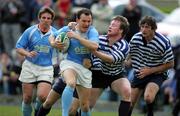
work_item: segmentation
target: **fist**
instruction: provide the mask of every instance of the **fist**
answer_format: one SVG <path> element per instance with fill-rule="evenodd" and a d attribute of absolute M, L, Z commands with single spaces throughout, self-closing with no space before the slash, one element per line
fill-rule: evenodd
<path fill-rule="evenodd" d="M 83 65 L 84 67 L 89 69 L 92 65 L 91 62 L 91 60 L 86 58 L 86 59 L 83 60 Z"/>

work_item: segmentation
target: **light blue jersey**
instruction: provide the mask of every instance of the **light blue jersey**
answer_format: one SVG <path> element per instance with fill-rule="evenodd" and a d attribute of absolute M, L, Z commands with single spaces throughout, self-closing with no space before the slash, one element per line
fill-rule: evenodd
<path fill-rule="evenodd" d="M 52 64 L 52 57 L 54 48 L 52 48 L 49 42 L 49 37 L 52 33 L 56 31 L 56 29 L 52 27 L 50 27 L 50 30 L 45 34 L 41 34 L 43 33 L 39 30 L 38 25 L 34 25 L 25 30 L 25 31 L 19 39 L 16 44 L 16 48 L 21 48 L 25 49 L 29 51 L 36 51 L 37 53 L 37 54 L 34 58 L 26 57 L 26 61 L 27 60 L 34 64 L 41 66 L 51 66 Z"/>
<path fill-rule="evenodd" d="M 70 40 L 70 45 L 67 52 L 67 57 L 66 59 L 82 65 L 83 63 L 83 59 L 88 58 L 90 58 L 90 51 L 77 40 L 72 38 Z M 76 32 L 78 33 L 83 37 L 88 39 L 89 40 L 94 42 L 99 43 L 98 35 L 99 37 L 97 30 L 92 26 L 91 25 L 86 33 L 84 33 Z M 59 33 L 64 32 L 70 31 L 71 30 L 67 27 L 69 26 L 66 26 L 62 28 L 61 29 L 54 33 L 55 38 Z"/>

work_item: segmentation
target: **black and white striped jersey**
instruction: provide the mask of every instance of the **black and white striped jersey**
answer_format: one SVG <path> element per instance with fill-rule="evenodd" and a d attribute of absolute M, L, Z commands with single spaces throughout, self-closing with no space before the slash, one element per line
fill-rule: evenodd
<path fill-rule="evenodd" d="M 126 56 L 127 56 L 130 49 L 129 50 L 129 46 L 127 42 L 123 39 L 121 39 L 115 43 L 111 46 L 109 44 L 108 37 L 107 35 L 103 35 L 99 37 L 99 46 L 98 50 L 112 56 L 113 58 L 114 63 L 113 61 L 113 63 L 109 63 L 101 61 L 102 60 L 94 56 L 93 61 L 92 59 L 93 63 L 93 66 L 97 66 L 100 67 L 101 71 L 105 74 L 110 75 L 117 75 L 123 72 L 124 71 L 124 67 L 123 63 L 126 58 Z"/>
<path fill-rule="evenodd" d="M 161 34 L 156 32 L 154 37 L 151 41 L 147 43 L 145 39 L 142 36 L 141 32 L 135 34 L 132 38 L 129 44 L 130 48 L 130 52 L 129 52 L 131 56 L 132 62 L 132 66 L 136 72 L 137 71 L 141 68 L 144 67 L 155 67 L 163 64 L 174 60 L 174 58 L 171 46 L 169 39 L 164 36 Z"/>

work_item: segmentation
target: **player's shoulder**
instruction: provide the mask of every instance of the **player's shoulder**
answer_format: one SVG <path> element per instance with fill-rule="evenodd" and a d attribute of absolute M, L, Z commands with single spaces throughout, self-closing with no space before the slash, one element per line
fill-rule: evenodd
<path fill-rule="evenodd" d="M 29 27 L 22 33 L 26 35 L 28 34 L 31 34 L 37 30 L 38 29 L 38 25 L 33 25 Z"/>
<path fill-rule="evenodd" d="M 57 29 L 55 27 L 51 26 L 50 27 L 53 32 L 57 31 Z"/>
<path fill-rule="evenodd" d="M 97 32 L 98 32 L 96 28 L 92 25 L 91 25 L 88 30 L 88 31 Z"/>
<path fill-rule="evenodd" d="M 134 34 L 131 39 L 129 43 L 131 44 L 138 41 L 141 41 L 143 36 L 141 32 L 137 32 L 139 33 Z"/>
<path fill-rule="evenodd" d="M 66 32 L 70 30 L 69 26 L 64 26 L 57 31 L 61 32 Z"/>
<path fill-rule="evenodd" d="M 70 30 L 68 26 L 65 26 L 55 31 L 53 34 L 55 37 L 61 33 L 64 32 L 66 33 L 67 32 Z"/>
<path fill-rule="evenodd" d="M 33 25 L 29 27 L 24 31 L 30 31 L 38 29 L 38 25 Z"/>
<path fill-rule="evenodd" d="M 158 32 L 155 32 L 155 38 L 158 38 L 156 39 L 161 40 L 166 43 L 167 42 L 169 42 L 169 39 L 165 36 L 162 34 Z"/>
<path fill-rule="evenodd" d="M 172 47 L 171 46 L 171 45 L 170 41 L 167 37 L 160 33 L 156 32 L 155 33 L 156 42 L 157 40 L 159 44 L 160 42 L 160 45 L 162 45 L 166 48 Z"/>
<path fill-rule="evenodd" d="M 87 32 L 85 33 L 89 36 L 91 36 L 95 37 L 95 35 L 98 39 L 99 34 L 97 30 L 94 26 L 90 26 Z"/>
<path fill-rule="evenodd" d="M 71 30 L 70 29 L 68 26 L 64 26 L 58 30 L 57 29 L 57 33 L 65 32 L 65 33 Z"/>
<path fill-rule="evenodd" d="M 102 41 L 103 41 L 108 39 L 108 35 L 99 35 L 99 40 Z"/>

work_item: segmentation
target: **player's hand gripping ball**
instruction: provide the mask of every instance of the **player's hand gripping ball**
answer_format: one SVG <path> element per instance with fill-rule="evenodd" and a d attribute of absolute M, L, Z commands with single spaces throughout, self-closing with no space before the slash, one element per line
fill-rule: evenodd
<path fill-rule="evenodd" d="M 70 44 L 70 40 L 65 32 L 61 32 L 56 38 L 55 40 L 58 41 L 62 42 L 64 45 L 64 49 L 63 50 L 59 50 L 59 51 L 64 53 L 67 52 L 68 49 Z"/>

